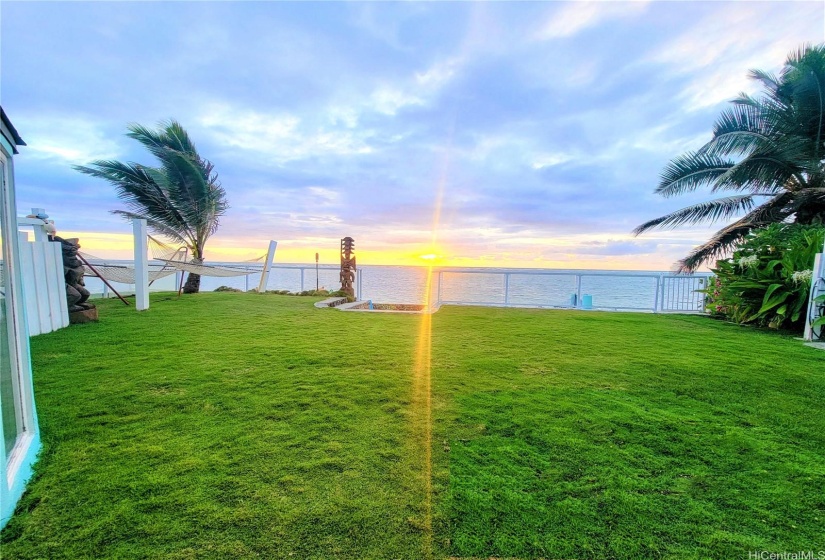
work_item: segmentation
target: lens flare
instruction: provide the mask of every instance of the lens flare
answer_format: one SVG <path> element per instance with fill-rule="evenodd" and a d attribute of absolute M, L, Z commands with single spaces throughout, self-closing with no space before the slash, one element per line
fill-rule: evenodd
<path fill-rule="evenodd" d="M 432 456 L 432 312 L 433 264 L 438 255 L 433 253 L 421 256 L 430 263 L 427 269 L 424 298 L 425 308 L 421 316 L 421 323 L 419 329 L 413 380 L 413 395 L 411 400 L 414 413 L 414 431 L 423 448 L 423 460 L 422 471 L 424 498 L 423 508 L 424 512 L 423 527 L 424 534 L 423 555 L 425 559 L 433 559 L 433 509 L 432 498 L 433 488 L 432 477 L 433 473 Z M 437 241 L 443 194 L 450 157 L 450 141 L 448 141 L 443 158 L 434 207 L 431 242 L 430 247 L 437 247 Z"/>
<path fill-rule="evenodd" d="M 430 307 L 430 293 L 432 285 L 432 268 L 428 266 L 426 280 L 425 312 L 421 315 L 422 320 L 419 329 L 413 380 L 413 395 L 411 401 L 415 420 L 414 431 L 423 448 L 423 458 L 422 473 L 424 497 L 423 510 L 424 519 L 422 524 L 424 533 L 423 551 L 425 558 L 429 559 L 433 557 L 432 542 L 432 401 L 431 383 L 432 361 L 432 315 L 429 311 Z"/>

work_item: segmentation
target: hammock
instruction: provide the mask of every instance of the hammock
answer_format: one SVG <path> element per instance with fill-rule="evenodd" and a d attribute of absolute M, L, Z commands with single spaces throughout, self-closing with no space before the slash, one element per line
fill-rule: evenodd
<path fill-rule="evenodd" d="M 238 267 L 205 265 L 194 262 L 187 262 L 186 257 L 189 251 L 184 247 L 175 248 L 160 241 L 150 235 L 148 237 L 153 259 L 163 261 L 165 265 L 175 269 L 203 276 L 222 277 L 244 276 L 261 272 L 260 269 L 253 269 Z M 260 257 L 247 262 L 256 262 L 264 259 L 266 254 Z"/>
<path fill-rule="evenodd" d="M 84 275 L 90 277 L 100 277 L 112 282 L 127 284 L 135 284 L 135 270 L 133 266 L 108 264 L 99 264 L 103 259 L 82 252 L 80 253 L 86 261 L 90 261 L 91 267 L 84 264 Z M 148 274 L 150 283 L 161 278 L 175 274 L 177 270 L 165 264 L 161 265 L 156 265 L 150 264 Z"/>
<path fill-rule="evenodd" d="M 175 248 L 165 244 L 150 236 L 149 237 L 153 259 L 164 263 L 162 264 L 149 264 L 148 271 L 148 278 L 150 283 L 182 271 L 203 276 L 222 277 L 244 276 L 261 272 L 262 270 L 228 266 L 211 266 L 185 261 L 188 251 L 184 248 Z M 99 277 L 111 282 L 126 284 L 135 284 L 135 270 L 133 265 L 104 264 L 102 259 L 81 251 L 80 255 L 92 266 L 84 265 L 84 276 Z M 247 262 L 261 261 L 265 255 Z"/>
<path fill-rule="evenodd" d="M 174 260 L 158 259 L 166 262 L 168 266 L 174 267 L 172 271 L 173 273 L 179 270 L 203 276 L 222 277 L 243 276 L 262 272 L 260 269 L 250 269 L 237 267 L 223 266 L 211 266 L 188 262 L 178 261 Z"/>

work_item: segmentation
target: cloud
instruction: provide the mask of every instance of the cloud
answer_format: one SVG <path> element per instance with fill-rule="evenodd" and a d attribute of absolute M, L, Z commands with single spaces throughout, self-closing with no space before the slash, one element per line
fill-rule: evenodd
<path fill-rule="evenodd" d="M 46 115 L 31 115 L 24 113 L 15 115 L 15 121 L 19 129 L 25 131 L 26 156 L 59 164 L 82 164 L 99 159 L 116 159 L 122 155 L 123 150 L 118 141 L 114 139 L 104 123 L 98 122 L 86 116 Z"/>
<path fill-rule="evenodd" d="M 631 255 L 648 254 L 655 253 L 658 248 L 657 242 L 645 241 L 609 240 L 607 241 L 599 241 L 587 242 L 575 248 L 576 253 L 595 255 L 609 255 L 614 256 Z"/>
<path fill-rule="evenodd" d="M 404 80 L 399 80 L 397 85 L 382 85 L 372 92 L 367 103 L 361 107 L 361 111 L 368 110 L 373 110 L 383 114 L 393 116 L 401 109 L 411 106 L 423 106 L 431 103 L 438 94 L 455 76 L 461 65 L 461 58 L 452 57 L 447 59 L 436 61 L 431 66 L 420 72 L 414 72 L 412 76 Z"/>
<path fill-rule="evenodd" d="M 574 155 L 563 153 L 542 153 L 536 155 L 531 165 L 535 169 L 541 169 L 558 165 L 565 163 L 574 159 Z"/>
<path fill-rule="evenodd" d="M 392 87 L 382 87 L 374 91 L 370 97 L 371 101 L 371 105 L 375 111 L 388 115 L 394 115 L 402 108 L 413 105 L 424 105 L 424 100 L 417 96 Z"/>
<path fill-rule="evenodd" d="M 535 36 L 538 40 L 544 40 L 571 37 L 588 28 L 595 26 L 607 19 L 632 17 L 637 15 L 645 10 L 647 2 L 638 1 L 634 2 L 596 2 L 574 1 L 562 4 L 560 8 L 556 10 Z"/>
<path fill-rule="evenodd" d="M 822 21 L 822 4 L 793 2 L 760 4 L 746 3 L 722 4 L 716 9 L 686 20 L 686 29 L 671 40 L 655 49 L 650 55 L 649 60 L 661 64 L 669 74 L 689 76 L 688 82 L 679 95 L 688 110 L 695 111 L 732 99 L 743 91 L 753 93 L 761 87 L 747 77 L 748 70 L 755 68 L 775 71 L 781 67 L 789 52 L 805 42 L 822 42 L 822 26 L 799 27 L 799 21 Z"/>
<path fill-rule="evenodd" d="M 234 107 L 228 104 L 212 104 L 201 111 L 198 123 L 214 143 L 261 155 L 265 154 L 268 159 L 281 165 L 292 161 L 329 155 L 359 155 L 368 154 L 373 150 L 366 141 L 365 133 L 306 121 L 292 114 L 270 114 L 253 110 Z"/>
<path fill-rule="evenodd" d="M 706 192 L 668 200 L 653 194 L 661 169 L 670 159 L 707 141 L 719 104 L 747 86 L 748 67 L 776 68 L 804 40 L 821 41 L 822 3 L 713 2 L 589 3 L 328 3 L 316 4 L 262 3 L 150 3 L 9 3 L 4 9 L 3 50 L 3 72 L 16 78 L 3 82 L 3 104 L 29 145 L 15 161 L 20 205 L 47 207 L 67 230 L 91 227 L 121 233 L 122 225 L 106 213 L 120 205 L 109 185 L 72 171 L 69 164 L 104 156 L 150 163 L 153 158 L 123 134 L 127 122 L 150 124 L 172 116 L 185 125 L 204 156 L 214 162 L 232 204 L 217 236 L 226 246 L 275 238 L 305 247 L 353 234 L 364 247 L 412 249 L 431 243 L 436 202 L 441 194 L 439 238 L 461 262 L 571 263 L 585 259 L 591 266 L 671 262 L 708 237 L 712 229 L 683 229 L 628 238 L 637 224 L 706 198 Z"/>

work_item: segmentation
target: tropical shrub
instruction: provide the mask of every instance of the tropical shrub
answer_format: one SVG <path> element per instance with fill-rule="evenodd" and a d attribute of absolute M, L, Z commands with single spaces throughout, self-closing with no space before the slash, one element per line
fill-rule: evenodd
<path fill-rule="evenodd" d="M 738 323 L 749 323 L 763 326 L 801 331 L 804 327 L 807 299 L 809 295 L 815 255 L 822 250 L 825 229 L 823 225 L 774 224 L 765 228 L 752 231 L 739 245 L 730 258 L 717 261 L 716 268 L 712 269 L 716 276 L 705 291 L 707 295 L 707 311 Z"/>

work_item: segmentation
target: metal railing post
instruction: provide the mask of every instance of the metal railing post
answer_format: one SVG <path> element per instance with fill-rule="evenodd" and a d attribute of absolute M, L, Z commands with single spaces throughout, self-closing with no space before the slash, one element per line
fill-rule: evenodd
<path fill-rule="evenodd" d="M 510 273 L 505 273 L 505 287 L 504 302 L 505 306 L 509 306 L 509 289 Z"/>
<path fill-rule="evenodd" d="M 300 268 L 300 291 L 305 291 L 305 272 L 304 268 Z"/>
<path fill-rule="evenodd" d="M 437 302 L 440 306 L 442 299 L 442 287 L 443 271 L 439 271 L 438 279 L 437 294 Z"/>
<path fill-rule="evenodd" d="M 657 313 L 659 306 L 659 292 L 660 286 L 662 279 L 662 274 L 656 277 L 656 285 L 655 289 L 654 300 L 653 313 Z"/>
<path fill-rule="evenodd" d="M 245 287 L 244 291 L 247 292 L 249 291 L 249 275 L 247 275 L 244 277 L 245 281 Z M 177 274 L 176 277 L 177 279 Z"/>
<path fill-rule="evenodd" d="M 581 274 L 576 274 L 576 307 L 581 308 L 582 304 L 581 301 L 582 295 L 581 291 L 582 278 Z"/>
<path fill-rule="evenodd" d="M 706 292 L 702 291 L 703 292 L 699 292 L 699 297 L 695 304 L 699 307 L 695 311 L 704 312 L 705 310 L 705 303 L 707 295 Z M 705 290 L 709 289 L 710 285 L 710 277 L 704 278 L 701 282 L 702 289 Z"/>
<path fill-rule="evenodd" d="M 666 309 L 670 310 L 670 304 L 666 305 L 665 300 L 665 295 L 667 282 L 667 278 L 663 274 L 662 278 L 660 299 L 661 301 L 661 308 L 663 312 Z"/>
<path fill-rule="evenodd" d="M 108 299 L 109 297 L 109 293 L 108 286 L 104 281 L 103 286 L 103 292 L 102 297 Z M 104 261 L 102 266 L 104 267 L 106 266 L 106 262 Z"/>
<path fill-rule="evenodd" d="M 358 271 L 357 269 L 357 277 L 356 281 L 357 285 L 357 300 L 361 301 L 362 299 L 362 275 L 363 269 L 359 269 Z"/>

